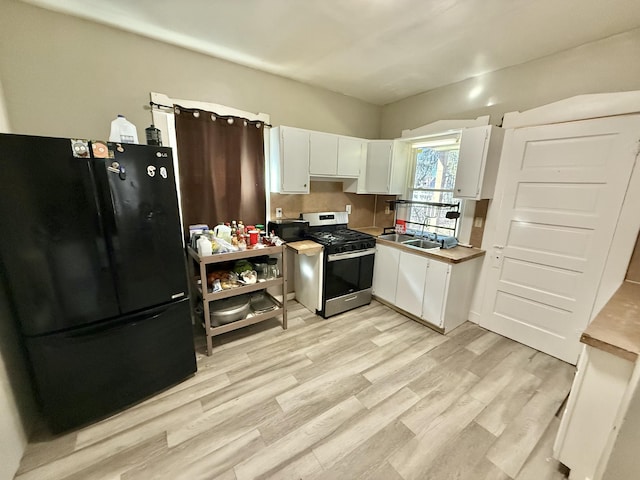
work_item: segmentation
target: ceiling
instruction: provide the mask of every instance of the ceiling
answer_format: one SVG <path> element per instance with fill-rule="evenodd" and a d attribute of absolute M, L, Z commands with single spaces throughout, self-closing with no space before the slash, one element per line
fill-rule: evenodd
<path fill-rule="evenodd" d="M 22 0 L 42 7 L 86 18 L 275 74 L 381 105 L 387 104 L 427 90 L 542 57 L 635 28 L 640 26 L 640 0 L 294 0 Z"/>

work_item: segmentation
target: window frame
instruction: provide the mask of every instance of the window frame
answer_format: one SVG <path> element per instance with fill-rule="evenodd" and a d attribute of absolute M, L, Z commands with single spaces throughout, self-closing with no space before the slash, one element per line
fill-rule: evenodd
<path fill-rule="evenodd" d="M 461 228 L 461 222 L 457 220 L 452 220 L 453 226 L 424 225 L 430 222 L 423 220 L 422 224 L 410 221 L 415 208 L 433 208 L 440 212 L 457 211 L 461 216 L 464 209 L 464 199 L 456 199 L 454 196 L 454 188 L 452 184 L 451 189 L 435 188 L 415 188 L 419 150 L 431 146 L 435 146 L 439 143 L 445 142 L 453 138 L 457 139 L 456 145 L 459 153 L 461 130 L 457 130 L 415 139 L 410 145 L 410 167 L 408 170 L 405 192 L 403 196 L 405 201 L 412 202 L 418 202 L 421 200 L 414 200 L 414 192 L 426 192 L 451 193 L 451 202 L 426 202 L 438 205 L 451 205 L 451 208 L 436 206 L 430 207 L 426 204 L 424 207 L 409 204 L 404 218 L 409 229 L 421 235 L 426 232 L 452 236 L 458 236 Z M 441 217 L 444 215 L 436 215 L 436 217 Z M 456 164 L 456 175 L 458 166 Z M 457 204 L 457 208 L 453 206 Z M 427 218 L 434 218 L 430 216 Z"/>

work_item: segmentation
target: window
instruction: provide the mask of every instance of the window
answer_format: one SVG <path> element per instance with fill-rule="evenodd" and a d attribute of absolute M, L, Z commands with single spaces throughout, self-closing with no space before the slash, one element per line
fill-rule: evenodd
<path fill-rule="evenodd" d="M 412 144 L 412 172 L 407 192 L 407 199 L 412 201 L 451 204 L 459 203 L 453 196 L 453 192 L 458 162 L 459 144 L 459 134 L 445 137 L 440 137 Z M 446 217 L 447 212 L 452 209 L 426 205 L 410 205 L 407 214 L 407 229 L 416 232 L 432 232 L 444 235 L 455 235 L 456 220 Z"/>

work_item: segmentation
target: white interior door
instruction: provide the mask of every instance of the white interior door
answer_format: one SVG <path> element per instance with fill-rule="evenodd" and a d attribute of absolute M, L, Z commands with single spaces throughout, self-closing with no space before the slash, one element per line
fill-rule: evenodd
<path fill-rule="evenodd" d="M 591 319 L 593 306 L 613 235 L 637 154 L 640 135 L 640 116 L 634 115 L 507 130 L 496 195 L 501 200 L 494 244 L 489 250 L 491 257 L 480 324 L 484 327 L 571 363 L 575 364 L 580 350 L 579 337 Z"/>

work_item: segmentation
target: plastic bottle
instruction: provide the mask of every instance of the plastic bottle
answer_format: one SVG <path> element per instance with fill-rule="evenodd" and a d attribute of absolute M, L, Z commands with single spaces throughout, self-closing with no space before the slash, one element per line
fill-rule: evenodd
<path fill-rule="evenodd" d="M 162 146 L 162 142 L 161 131 L 152 124 L 148 127 L 145 130 L 147 145 Z"/>
<path fill-rule="evenodd" d="M 111 130 L 109 138 L 109 141 L 121 143 L 131 143 L 138 144 L 138 137 L 136 127 L 122 115 L 118 115 L 116 119 L 111 122 Z"/>
<path fill-rule="evenodd" d="M 207 236 L 203 235 L 198 238 L 197 243 L 198 251 L 198 255 L 202 257 L 212 255 L 212 245 L 210 241 Z"/>
<path fill-rule="evenodd" d="M 220 224 L 214 228 L 214 236 L 222 239 L 230 243 L 231 243 L 231 239 L 232 237 L 231 232 L 231 228 L 228 226 Z"/>

